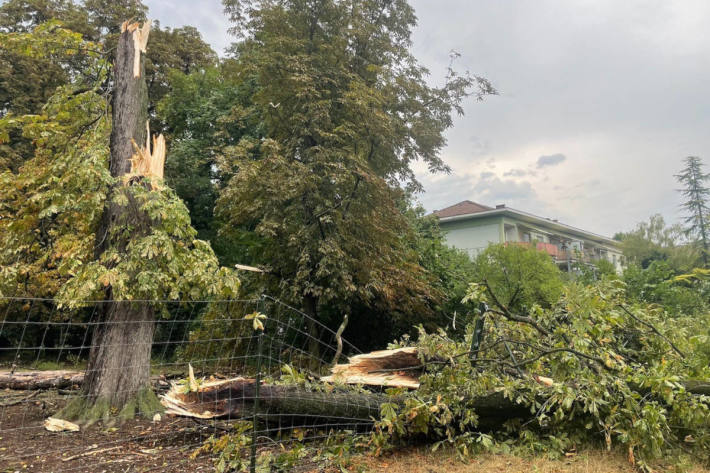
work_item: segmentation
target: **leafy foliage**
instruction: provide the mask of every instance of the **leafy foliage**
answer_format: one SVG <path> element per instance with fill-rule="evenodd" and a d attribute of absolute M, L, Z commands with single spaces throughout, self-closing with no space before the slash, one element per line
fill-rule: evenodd
<path fill-rule="evenodd" d="M 622 446 L 641 469 L 651 469 L 653 462 L 661 460 L 681 462 L 690 457 L 707 462 L 710 439 L 710 398 L 704 395 L 691 394 L 681 380 L 693 378 L 708 379 L 708 366 L 692 356 L 708 337 L 691 336 L 702 325 L 693 319 L 669 322 L 660 310 L 642 305 L 626 306 L 622 281 L 605 281 L 597 286 L 570 285 L 560 300 L 547 310 L 537 306 L 525 314 L 514 313 L 486 298 L 486 292 L 475 286 L 471 287 L 470 301 L 486 301 L 495 307 L 490 311 L 483 344 L 475 359 L 470 351 L 473 326 L 469 327 L 465 339 L 459 342 L 449 339 L 444 332 L 430 334 L 421 329 L 416 343 L 427 366 L 421 387 L 411 394 L 393 393 L 393 403 L 382 405 L 382 417 L 372 441 L 379 447 L 415 437 L 423 437 L 439 444 L 452 444 L 464 455 L 479 450 L 507 450 L 513 448 L 558 455 L 580 443 L 601 442 L 609 447 Z M 480 429 L 492 426 L 486 412 L 475 409 L 482 399 L 520 406 L 519 420 L 498 421 L 493 429 L 484 434 Z M 539 376 L 550 377 L 553 382 L 541 383 Z"/>
<path fill-rule="evenodd" d="M 547 253 L 522 245 L 508 245 L 500 244 L 490 246 L 478 255 L 475 261 L 476 281 L 486 285 L 490 295 L 504 306 L 514 310 L 527 310 L 536 305 L 549 307 L 557 301 L 563 290 L 562 274 Z"/>
<path fill-rule="evenodd" d="M 615 239 L 620 240 L 623 253 L 629 263 L 636 264 L 644 268 L 648 267 L 653 261 L 666 261 L 677 271 L 688 271 L 697 265 L 700 260 L 700 254 L 695 246 L 685 241 L 683 229 L 680 225 L 667 225 L 664 219 L 659 213 L 650 217 L 648 221 L 639 223 L 633 231 L 616 233 Z"/>
<path fill-rule="evenodd" d="M 32 158 L 21 166 L 16 174 L 9 170 L 0 174 L 0 228 L 5 240 L 0 252 L 2 267 L 0 274 L 0 293 L 7 295 L 42 297 L 54 295 L 66 280 L 72 263 L 85 261 L 93 252 L 95 224 L 100 217 L 110 180 L 106 167 L 109 129 L 105 100 L 93 90 L 80 83 L 74 86 L 65 86 L 49 101 L 40 114 L 19 116 L 7 115 L 0 120 L 0 141 L 8 141 L 16 131 L 33 144 L 34 152 Z M 85 42 L 79 34 L 60 28 L 56 24 L 50 23 L 37 28 L 33 33 L 11 33 L 2 36 L 9 48 L 30 56 L 69 50 L 91 49 L 92 43 Z M 99 56 L 95 56 L 89 67 L 100 82 L 106 74 L 106 65 Z"/>
<path fill-rule="evenodd" d="M 113 180 L 108 171 L 108 104 L 95 88 L 80 82 L 62 87 L 45 107 L 41 115 L 7 116 L 0 119 L 0 139 L 9 140 L 9 130 L 18 129 L 33 142 L 34 155 L 20 167 L 17 174 L 7 171 L 0 175 L 0 228 L 5 239 L 1 252 L 0 292 L 15 296 L 56 296 L 69 300 L 99 299 L 109 285 L 116 299 L 164 299 L 233 296 L 238 288 L 238 281 L 232 271 L 220 267 L 209 245 L 197 239 L 185 206 L 169 188 L 162 186 L 155 192 L 142 185 L 125 186 Z M 28 56 L 52 55 L 56 51 L 92 50 L 92 44 L 83 40 L 80 35 L 50 23 L 37 28 L 31 33 L 10 33 L 3 36 L 9 47 Z M 130 218 L 113 226 L 110 235 L 96 235 L 110 186 L 115 188 L 113 200 L 121 206 L 132 205 L 135 211 L 146 214 L 151 223 L 139 233 Z M 107 65 L 99 53 L 90 53 L 88 66 L 96 86 L 105 80 Z M 96 257 L 95 244 L 105 240 L 116 244 Z"/>
<path fill-rule="evenodd" d="M 213 212 L 218 193 L 230 176 L 220 165 L 224 150 L 236 145 L 243 136 L 257 136 L 259 126 L 258 117 L 235 120 L 234 113 L 238 113 L 249 104 L 254 89 L 248 81 L 243 81 L 234 71 L 230 61 L 217 67 L 212 67 L 186 74 L 173 70 L 167 75 L 171 90 L 158 105 L 157 114 L 171 147 L 171 157 L 166 163 L 166 181 L 185 202 L 190 212 L 192 223 L 202 238 L 209 239 L 225 264 L 243 263 L 250 264 L 251 260 L 244 250 L 245 245 L 238 236 L 240 229 L 235 229 L 227 240 L 214 238 L 220 222 L 215 220 Z"/>
<path fill-rule="evenodd" d="M 108 65 L 112 63 L 120 24 L 127 19 L 143 20 L 147 12 L 146 6 L 133 0 L 88 0 L 81 3 L 70 0 L 9 0 L 0 5 L 0 33 L 11 34 L 0 44 L 0 117 L 9 113 L 16 115 L 37 114 L 59 87 L 80 82 L 90 83 L 103 93 L 109 93 L 110 81 L 99 82 L 90 73 L 96 71 L 87 65 L 100 54 Z M 178 70 L 185 74 L 214 65 L 217 59 L 215 54 L 203 40 L 196 29 L 188 26 L 174 29 L 162 28 L 158 22 L 153 25 L 146 63 L 146 74 L 150 97 L 151 129 L 160 131 L 164 125 L 155 119 L 155 105 L 170 89 L 169 74 L 171 70 Z M 22 137 L 20 130 L 10 130 L 12 139 L 0 145 L 0 170 L 9 169 L 16 172 L 22 162 L 33 155 L 32 142 Z M 52 26 L 43 27 L 46 48 L 37 50 L 32 54 L 27 50 L 19 50 L 12 45 L 25 34 L 37 38 L 41 31 L 32 32 L 45 23 Z M 66 39 L 69 32 L 87 39 L 82 48 L 67 44 Z"/>
<path fill-rule="evenodd" d="M 297 302 L 313 316 L 324 310 L 346 311 L 353 303 L 411 313 L 426 309 L 433 295 L 415 254 L 406 246 L 412 232 L 398 205 L 404 196 L 402 185 L 418 189 L 411 163 L 419 159 L 435 172 L 448 169 L 438 154 L 445 142 L 443 132 L 452 125 L 452 112 L 461 112 L 460 101 L 477 85 L 481 95 L 493 92 L 486 80 L 449 73 L 447 82 L 442 88 L 432 88 L 425 82 L 426 70 L 417 64 L 408 49 L 415 18 L 411 6 L 405 1 L 358 0 L 354 1 L 323 0 L 315 2 L 296 0 L 282 2 L 229 0 L 224 2 L 244 40 L 232 46 L 241 76 L 253 81 L 256 90 L 251 105 L 232 111 L 236 121 L 258 116 L 263 123 L 263 140 L 244 136 L 237 145 L 225 150 L 223 173 L 234 173 L 217 200 L 217 217 L 225 222 L 221 235 L 228 239 L 233 228 L 249 228 L 257 238 L 253 262 L 266 267 L 278 280 L 277 288 L 281 296 Z"/>
<path fill-rule="evenodd" d="M 623 279 L 626 284 L 627 294 L 632 300 L 642 301 L 659 305 L 671 316 L 702 314 L 707 312 L 710 293 L 706 278 L 693 277 L 692 273 L 687 275 L 678 275 L 669 264 L 663 261 L 654 261 L 647 268 L 643 269 L 636 265 L 631 265 L 624 270 Z"/>

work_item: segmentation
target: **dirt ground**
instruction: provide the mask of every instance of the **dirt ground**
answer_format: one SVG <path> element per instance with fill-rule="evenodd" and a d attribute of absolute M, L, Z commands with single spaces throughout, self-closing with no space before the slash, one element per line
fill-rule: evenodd
<path fill-rule="evenodd" d="M 100 423 L 78 432 L 49 432 L 43 428 L 43 421 L 63 407 L 71 396 L 59 395 L 55 389 L 34 394 L 28 391 L 2 390 L 0 394 L 0 472 L 31 472 L 54 473 L 62 472 L 91 473 L 134 473 L 160 470 L 164 473 L 214 471 L 212 460 L 205 457 L 189 460 L 190 455 L 207 437 L 216 432 L 214 426 L 199 424 L 189 419 L 174 417 L 165 417 L 158 422 L 137 419 L 112 428 L 106 428 Z"/>
<path fill-rule="evenodd" d="M 222 431 L 207 423 L 199 423 L 190 419 L 166 416 L 158 422 L 137 419 L 109 429 L 99 423 L 78 432 L 53 433 L 44 429 L 43 421 L 63 407 L 71 397 L 52 390 L 38 392 L 2 390 L 0 394 L 0 473 L 29 472 L 56 473 L 65 472 L 88 473 L 134 473 L 160 471 L 164 473 L 201 472 L 214 472 L 213 458 L 203 456 L 196 459 L 190 459 L 190 455 L 212 434 L 221 435 Z M 514 473 L 636 473 L 636 469 L 630 465 L 622 453 L 590 450 L 581 452 L 561 460 L 550 460 L 543 458 L 523 458 L 511 455 L 485 455 L 462 462 L 450 452 L 433 453 L 425 448 L 413 448 L 377 457 L 357 456 L 348 471 L 404 473 L 471 473 L 499 471 Z M 319 472 L 324 471 L 312 465 L 301 465 L 299 471 Z M 710 473 L 710 469 L 697 466 L 690 473 Z"/>

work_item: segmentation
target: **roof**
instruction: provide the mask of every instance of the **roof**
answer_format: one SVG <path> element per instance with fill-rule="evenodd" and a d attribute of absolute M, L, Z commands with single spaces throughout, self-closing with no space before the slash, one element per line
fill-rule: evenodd
<path fill-rule="evenodd" d="M 555 220 L 537 216 L 526 212 L 499 205 L 494 208 L 481 205 L 467 200 L 433 213 L 440 219 L 441 223 L 480 218 L 484 218 L 490 216 L 506 216 L 514 218 L 555 231 L 565 233 L 615 247 L 619 247 L 619 242 L 607 237 L 564 224 Z"/>
<path fill-rule="evenodd" d="M 440 218 L 444 218 L 462 215 L 468 215 L 486 211 L 493 210 L 493 208 L 467 200 L 466 200 L 440 210 L 434 211 L 433 214 Z"/>

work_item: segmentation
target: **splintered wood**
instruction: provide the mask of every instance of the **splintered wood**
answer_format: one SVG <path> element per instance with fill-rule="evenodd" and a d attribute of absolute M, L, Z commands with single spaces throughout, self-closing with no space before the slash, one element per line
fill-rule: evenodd
<path fill-rule="evenodd" d="M 240 397 L 244 397 L 245 385 L 253 385 L 256 380 L 239 377 L 231 379 L 206 382 L 188 388 L 173 382 L 170 391 L 160 396 L 161 403 L 166 409 L 165 413 L 175 415 L 204 419 L 208 419 L 230 415 L 234 410 L 232 404 Z"/>
<path fill-rule="evenodd" d="M 336 365 L 332 370 L 332 375 L 321 379 L 326 382 L 338 382 L 348 384 L 361 384 L 366 385 L 417 389 L 420 385 L 418 377 L 420 370 L 416 370 L 421 366 L 416 346 L 396 349 L 376 351 L 350 357 L 348 363 Z"/>
<path fill-rule="evenodd" d="M 134 63 L 133 72 L 134 78 L 140 78 L 140 55 L 141 53 L 145 54 L 147 50 L 147 44 L 149 36 L 151 23 L 147 20 L 141 28 L 139 24 L 140 23 L 127 21 L 121 24 L 121 32 L 128 31 L 132 33 L 134 49 Z"/>
<path fill-rule="evenodd" d="M 153 144 L 151 152 L 149 122 L 146 122 L 146 130 L 147 128 L 145 148 L 141 148 L 134 140 L 131 140 L 134 148 L 134 153 L 131 159 L 131 170 L 124 178 L 125 182 L 131 182 L 132 178 L 140 176 L 151 178 L 151 186 L 153 190 L 157 189 L 164 176 L 164 169 L 166 154 L 166 146 L 164 137 L 161 133 L 157 138 L 153 136 Z"/>

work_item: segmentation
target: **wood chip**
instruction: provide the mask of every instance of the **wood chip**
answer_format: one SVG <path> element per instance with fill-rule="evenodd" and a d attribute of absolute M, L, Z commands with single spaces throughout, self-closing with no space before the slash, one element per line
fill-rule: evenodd
<path fill-rule="evenodd" d="M 80 431 L 80 427 L 78 425 L 71 422 L 60 419 L 52 418 L 50 417 L 45 420 L 44 425 L 45 429 L 52 432 L 58 432 L 67 431 L 76 432 Z"/>

